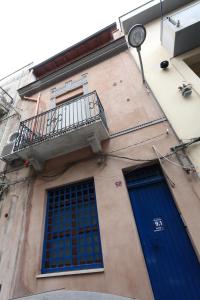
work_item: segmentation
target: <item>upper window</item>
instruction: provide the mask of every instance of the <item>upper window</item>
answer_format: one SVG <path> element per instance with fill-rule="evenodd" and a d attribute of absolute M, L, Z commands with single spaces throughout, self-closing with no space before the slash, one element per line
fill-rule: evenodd
<path fill-rule="evenodd" d="M 77 88 L 73 90 L 68 91 L 68 92 L 63 94 L 55 99 L 56 101 L 56 106 L 68 101 L 79 96 L 83 95 L 83 87 L 78 87 L 80 88 Z"/>
<path fill-rule="evenodd" d="M 91 179 L 90 181 L 86 181 L 49 190 L 47 196 L 47 204 L 45 232 L 43 251 L 42 273 L 59 272 L 71 270 L 79 270 L 84 269 L 99 268 L 103 267 L 100 237 L 96 203 L 94 182 Z"/>

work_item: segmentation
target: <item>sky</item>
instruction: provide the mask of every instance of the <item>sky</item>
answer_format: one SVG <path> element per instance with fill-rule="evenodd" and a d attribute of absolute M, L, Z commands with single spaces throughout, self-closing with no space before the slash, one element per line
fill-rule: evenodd
<path fill-rule="evenodd" d="M 110 24 L 118 21 L 118 17 L 145 2 L 145 0 L 102 0 L 98 1 L 92 0 L 38 0 L 0 0 L 0 32 L 1 36 L 0 43 L 0 79 L 5 76 L 32 62 L 36 64 L 50 57 L 96 32 Z"/>

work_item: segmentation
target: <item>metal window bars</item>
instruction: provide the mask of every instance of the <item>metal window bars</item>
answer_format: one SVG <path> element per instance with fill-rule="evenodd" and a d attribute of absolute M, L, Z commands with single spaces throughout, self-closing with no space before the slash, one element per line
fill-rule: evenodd
<path fill-rule="evenodd" d="M 64 271 L 97 268 L 103 268 L 103 263 L 101 245 L 99 229 L 97 208 L 96 203 L 95 188 L 93 180 L 89 180 L 53 189 L 47 192 L 47 206 L 43 250 L 42 273 L 60 272 Z"/>

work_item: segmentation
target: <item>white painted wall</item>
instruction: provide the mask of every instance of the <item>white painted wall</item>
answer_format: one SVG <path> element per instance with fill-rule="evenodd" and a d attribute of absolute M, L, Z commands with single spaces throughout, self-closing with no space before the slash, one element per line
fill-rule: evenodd
<path fill-rule="evenodd" d="M 142 48 L 142 56 L 144 67 L 145 77 L 160 105 L 170 122 L 180 140 L 186 140 L 200 136 L 200 79 L 187 65 L 184 61 L 185 59 L 198 53 L 200 53 L 200 48 L 195 49 L 182 55 L 172 58 L 165 48 L 161 45 L 160 38 L 160 20 L 158 19 L 145 25 L 147 32 L 147 36 Z M 196 168 L 199 175 L 200 175 L 200 144 L 195 144 L 188 148 L 188 155 Z M 185 81 L 192 84 L 193 91 L 191 96 L 187 98 L 183 97 L 177 87 Z M 170 63 L 168 70 L 162 70 L 160 67 L 160 62 L 167 59 Z M 129 48 L 138 65 L 138 57 L 137 52 L 135 49 Z"/>

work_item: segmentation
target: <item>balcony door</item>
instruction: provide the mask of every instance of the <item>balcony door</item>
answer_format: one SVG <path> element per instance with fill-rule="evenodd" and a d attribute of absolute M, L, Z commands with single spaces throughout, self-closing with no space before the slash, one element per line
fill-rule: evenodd
<path fill-rule="evenodd" d="M 49 112 L 47 120 L 47 134 L 50 133 L 69 130 L 87 122 L 87 121 L 91 114 L 91 109 L 93 101 L 90 96 L 87 96 L 88 92 L 87 82 L 85 81 L 85 77 L 81 80 L 72 82 L 70 80 L 66 86 L 59 89 L 54 89 L 53 94 L 53 102 L 52 107 L 53 109 Z"/>

